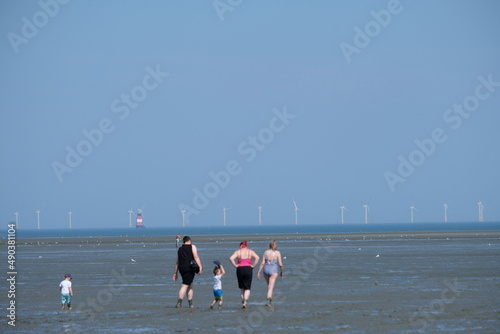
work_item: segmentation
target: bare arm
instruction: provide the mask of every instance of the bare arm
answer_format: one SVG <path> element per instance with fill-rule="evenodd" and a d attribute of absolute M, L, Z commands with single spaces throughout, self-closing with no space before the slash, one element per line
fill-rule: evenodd
<path fill-rule="evenodd" d="M 254 260 L 254 261 L 251 267 L 254 268 L 256 267 L 260 259 L 260 258 L 252 249 L 251 256 Z"/>
<path fill-rule="evenodd" d="M 281 253 L 278 251 L 277 250 L 278 264 L 280 268 L 280 276 L 283 276 L 284 272 L 284 269 L 282 261 Z"/>
<path fill-rule="evenodd" d="M 233 261 L 237 258 L 238 254 L 238 251 L 235 251 L 229 259 L 232 265 L 236 268 L 239 266 Z"/>
<path fill-rule="evenodd" d="M 198 254 L 197 249 L 195 245 L 192 245 L 192 250 L 194 259 L 197 263 L 200 269 L 198 274 L 200 274 L 201 276 L 203 269 L 202 264 Z"/>
<path fill-rule="evenodd" d="M 219 267 L 221 271 L 221 276 L 224 276 L 226 273 L 224 268 L 221 264 Z"/>
<path fill-rule="evenodd" d="M 262 261 L 257 274 L 257 278 L 260 279 L 260 276 L 263 269 L 265 263 L 264 258 L 265 260 L 265 255 L 267 251 L 266 250 L 263 254 L 262 259 L 263 257 L 263 261 Z"/>
<path fill-rule="evenodd" d="M 177 258 L 176 263 L 174 269 L 173 280 L 176 281 L 177 281 L 178 275 L 178 260 Z"/>
<path fill-rule="evenodd" d="M 73 296 L 73 291 L 72 286 L 69 286 L 68 288 L 71 296 Z"/>

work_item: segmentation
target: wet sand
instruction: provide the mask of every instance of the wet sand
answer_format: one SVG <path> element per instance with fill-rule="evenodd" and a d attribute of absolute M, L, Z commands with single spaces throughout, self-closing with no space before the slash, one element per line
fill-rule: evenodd
<path fill-rule="evenodd" d="M 500 231 L 479 231 L 475 232 L 432 232 L 308 235 L 192 236 L 204 264 L 204 273 L 195 278 L 194 308 L 174 308 L 180 283 L 171 281 L 176 253 L 173 237 L 68 238 L 62 239 L 17 239 L 16 328 L 8 326 L 6 317 L 2 316 L 1 332 L 31 333 L 195 333 L 418 333 L 500 333 Z M 234 270 L 227 259 L 244 239 L 261 257 L 271 239 L 276 239 L 284 259 L 285 277 L 278 279 L 272 308 L 265 307 L 266 281 L 257 279 L 255 270 L 249 309 L 242 310 Z M 227 275 L 223 277 L 224 303 L 222 310 L 211 310 L 213 275 L 214 259 L 219 259 L 226 267 Z M 58 284 L 66 272 L 73 274 L 73 311 L 61 311 Z M 2 308 L 7 316 L 7 291 L 2 283 Z M 3 257 L 1 268 L 5 275 L 7 271 L 6 250 Z M 5 240 L 0 240 L 0 248 L 7 250 Z"/>

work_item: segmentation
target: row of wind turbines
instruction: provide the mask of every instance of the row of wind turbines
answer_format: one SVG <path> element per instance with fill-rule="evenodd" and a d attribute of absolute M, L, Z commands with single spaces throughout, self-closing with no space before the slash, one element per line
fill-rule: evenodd
<path fill-rule="evenodd" d="M 481 202 L 477 202 L 478 207 L 479 211 L 478 220 L 480 222 L 484 221 L 484 204 Z M 368 220 L 369 204 L 363 204 L 362 207 L 364 210 L 364 223 L 368 225 Z M 344 211 L 350 212 L 345 205 L 339 206 L 341 219 L 341 224 L 345 223 L 344 215 Z M 409 208 L 410 216 L 410 222 L 414 224 L 414 211 L 420 211 L 412 204 Z M 299 209 L 295 200 L 293 198 L 293 202 L 295 217 L 295 225 L 298 225 L 298 213 Z M 262 211 L 263 207 L 261 205 L 257 206 L 258 214 L 258 225 L 262 225 Z M 223 206 L 222 210 L 223 212 L 223 226 L 227 226 L 227 210 L 231 209 Z M 444 212 L 444 222 L 448 222 L 448 204 L 443 204 Z M 185 227 L 186 225 L 186 216 L 187 210 L 183 209 L 181 210 L 182 216 L 182 226 Z"/>
<path fill-rule="evenodd" d="M 479 214 L 478 212 L 478 221 L 482 222 L 483 220 L 484 222 L 484 204 L 481 202 L 477 202 Z M 367 204 L 363 204 L 362 206 L 364 209 L 364 223 L 366 224 L 368 223 L 368 219 L 369 205 Z M 410 214 L 410 222 L 414 224 L 414 211 L 420 211 L 413 205 L 412 204 L 409 208 Z M 447 203 L 443 204 L 444 212 L 444 222 L 448 222 L 448 210 L 449 208 Z M 344 210 L 348 212 L 347 208 L 343 205 L 339 207 L 340 209 L 341 218 L 341 222 L 343 225 L 345 221 L 344 218 Z"/>
<path fill-rule="evenodd" d="M 41 210 L 36 210 L 35 212 L 37 216 L 37 229 L 40 229 L 41 227 L 40 220 L 40 216 Z M 19 219 L 20 215 L 19 212 L 14 212 L 15 218 L 16 229 L 19 228 Z M 69 228 L 72 229 L 72 211 L 70 211 L 68 212 L 69 224 Z"/>
<path fill-rule="evenodd" d="M 481 202 L 477 202 L 478 210 L 478 221 L 484 221 L 484 204 Z M 340 212 L 341 225 L 345 223 L 345 212 L 351 213 L 350 212 L 345 205 L 339 206 Z M 293 198 L 293 208 L 295 215 L 294 223 L 298 226 L 298 213 L 299 209 L 295 200 Z M 363 204 L 362 207 L 364 211 L 364 223 L 368 224 L 369 204 Z M 414 223 L 414 212 L 419 210 L 413 205 L 409 206 L 410 218 L 410 222 Z M 257 206 L 258 214 L 258 225 L 262 225 L 262 215 L 263 205 Z M 227 212 L 230 208 L 222 207 L 223 215 L 223 226 L 227 226 Z M 448 222 L 448 204 L 443 204 L 444 212 L 444 222 Z M 187 210 L 183 209 L 181 210 L 182 218 L 182 226 L 186 227 L 186 216 Z M 41 210 L 36 210 L 35 212 L 37 216 L 37 229 L 41 229 L 40 220 Z M 132 227 L 132 216 L 137 214 L 131 210 L 128 211 L 129 217 L 129 226 Z M 20 216 L 19 212 L 14 212 L 15 218 L 16 228 L 19 228 L 19 218 Z M 72 211 L 68 211 L 69 228 L 72 229 Z M 142 214 L 142 209 L 138 209 L 138 214 Z"/>

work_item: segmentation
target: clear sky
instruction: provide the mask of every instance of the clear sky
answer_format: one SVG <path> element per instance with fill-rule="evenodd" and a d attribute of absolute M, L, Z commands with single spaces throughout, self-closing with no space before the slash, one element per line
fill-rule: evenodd
<path fill-rule="evenodd" d="M 262 224 L 294 224 L 294 198 L 301 224 L 340 224 L 339 206 L 346 205 L 345 224 L 363 223 L 363 204 L 369 204 L 369 223 L 410 222 L 410 206 L 416 206 L 415 221 L 428 222 L 443 221 L 445 202 L 449 221 L 478 221 L 478 201 L 484 204 L 484 221 L 500 220 L 500 19 L 500 2 L 494 0 L 402 1 L 247 1 L 240 0 L 200 1 L 112 1 L 52 0 L 30 1 L 5 0 L 0 2 L 0 112 L 0 222 L 12 222 L 19 211 L 19 228 L 36 228 L 38 209 L 42 228 L 68 227 L 68 211 L 72 212 L 73 227 L 128 227 L 128 210 L 142 208 L 146 227 L 182 226 L 181 209 L 186 209 L 189 226 L 223 225 L 223 207 L 227 208 L 227 225 L 258 224 L 258 205 L 262 206 Z"/>

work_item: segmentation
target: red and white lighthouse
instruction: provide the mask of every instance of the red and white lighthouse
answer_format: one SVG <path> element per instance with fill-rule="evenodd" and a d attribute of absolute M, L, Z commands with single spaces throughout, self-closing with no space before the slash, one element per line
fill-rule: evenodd
<path fill-rule="evenodd" d="M 138 209 L 138 212 L 136 216 L 136 228 L 138 229 L 142 229 L 146 227 L 143 225 L 142 210 L 140 209 Z"/>

